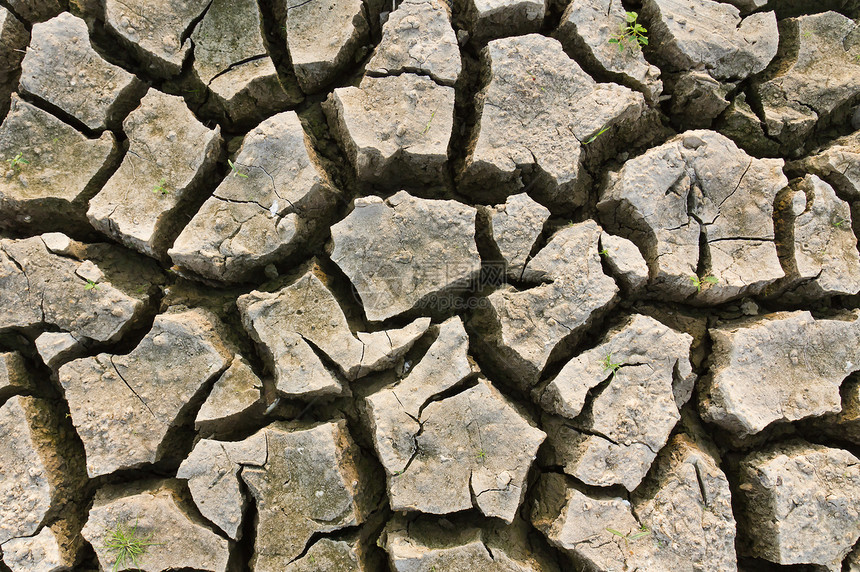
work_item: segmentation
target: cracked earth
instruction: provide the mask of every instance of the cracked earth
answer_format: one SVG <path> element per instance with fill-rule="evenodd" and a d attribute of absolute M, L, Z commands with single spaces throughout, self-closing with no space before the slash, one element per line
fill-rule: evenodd
<path fill-rule="evenodd" d="M 860 571 L 860 3 L 854 0 L 191 0 L 0 0 L 0 561 L 0 572 L 109 571 L 291 572 Z M 647 31 L 647 44 L 615 43 L 633 11 Z M 133 560 L 114 548 L 118 530 L 144 543 Z"/>

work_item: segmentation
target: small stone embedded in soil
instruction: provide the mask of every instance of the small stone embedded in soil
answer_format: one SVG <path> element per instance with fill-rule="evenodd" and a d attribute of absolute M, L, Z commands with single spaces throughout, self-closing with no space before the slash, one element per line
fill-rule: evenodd
<path fill-rule="evenodd" d="M 759 293 L 784 275 L 774 241 L 773 208 L 777 193 L 788 185 L 781 159 L 757 159 L 749 156 L 722 135 L 709 131 L 689 131 L 626 162 L 620 170 L 610 173 L 607 185 L 601 192 L 598 208 L 601 220 L 609 230 L 629 239 L 639 247 L 648 262 L 652 279 L 648 286 L 668 298 L 712 304 Z M 699 270 L 702 259 L 709 261 L 709 268 Z"/>
<path fill-rule="evenodd" d="M 753 85 L 754 99 L 759 102 L 767 135 L 781 144 L 783 150 L 790 151 L 803 144 L 819 123 L 822 127 L 828 121 L 839 121 L 840 117 L 831 115 L 860 96 L 860 43 L 850 39 L 858 33 L 857 24 L 844 16 L 833 11 L 787 19 L 780 22 L 780 31 L 785 47 L 779 58 L 779 65 L 774 72 Z"/>
<path fill-rule="evenodd" d="M 494 206 L 489 208 L 487 214 L 489 218 L 492 238 L 499 250 L 505 263 L 508 278 L 514 280 L 520 279 L 532 250 L 543 229 L 544 224 L 550 216 L 550 210 L 532 199 L 525 193 L 509 196 L 504 204 Z"/>
<path fill-rule="evenodd" d="M 262 393 L 262 381 L 255 374 L 246 360 L 241 356 L 236 355 L 231 364 L 215 382 L 206 400 L 201 407 L 195 420 L 195 429 L 210 429 L 229 428 L 231 424 L 244 415 L 261 409 L 263 404 Z"/>
<path fill-rule="evenodd" d="M 0 354 L 0 399 L 4 399 L 16 393 L 28 392 L 34 388 L 33 381 L 30 375 L 27 371 L 23 356 L 18 352 L 4 352 Z"/>
<path fill-rule="evenodd" d="M 438 84 L 429 78 L 409 73 L 379 78 L 366 76 L 357 87 L 352 86 L 335 89 L 323 105 L 333 132 L 343 146 L 361 181 L 381 187 L 412 185 L 440 185 L 446 182 L 448 167 L 448 147 L 452 134 L 455 97 L 455 88 Z"/>
<path fill-rule="evenodd" d="M 284 424 L 274 424 L 265 429 L 267 448 L 266 464 L 260 467 L 244 467 L 241 476 L 256 502 L 257 512 L 255 550 L 251 565 L 257 571 L 283 570 L 304 551 L 306 544 L 315 534 L 326 533 L 362 524 L 377 501 L 372 470 L 348 432 L 344 421 L 319 424 L 311 428 L 292 427 Z"/>
<path fill-rule="evenodd" d="M 675 73 L 695 69 L 704 69 L 717 80 L 742 80 L 764 70 L 777 53 L 779 41 L 776 16 L 774 12 L 757 13 L 741 18 L 738 9 L 728 4 L 713 0 L 645 0 L 642 13 L 650 24 L 648 34 L 649 48 L 665 67 Z"/>
<path fill-rule="evenodd" d="M 177 478 L 187 480 L 192 499 L 202 515 L 216 525 L 232 539 L 237 540 L 241 537 L 243 519 L 247 503 L 241 484 L 239 474 L 244 466 L 264 466 L 267 458 L 266 431 L 261 431 L 248 438 L 238 442 L 218 441 L 206 439 L 200 440 L 178 469 Z"/>
<path fill-rule="evenodd" d="M 306 94 L 320 91 L 329 84 L 354 61 L 358 53 L 370 40 L 370 27 L 365 15 L 373 16 L 373 11 L 360 0 L 330 0 L 307 2 L 292 0 L 276 0 L 274 9 L 286 33 L 287 49 L 300 87 Z"/>
<path fill-rule="evenodd" d="M 736 569 L 734 546 L 735 524 L 732 514 L 728 481 L 711 455 L 684 437 L 677 437 L 660 455 L 656 470 L 633 495 L 632 502 L 607 492 L 586 492 L 562 475 L 545 473 L 538 482 L 531 518 L 536 528 L 545 534 L 550 543 L 568 552 L 591 569 L 609 572 L 620 569 L 699 571 L 719 572 Z"/>
<path fill-rule="evenodd" d="M 54 325 L 80 339 L 85 337 L 100 341 L 116 341 L 141 316 L 146 294 L 126 293 L 106 281 L 88 288 L 88 283 L 75 273 L 82 263 L 75 260 L 49 253 L 41 236 L 20 240 L 0 240 L 0 330 L 11 328 L 28 328 L 45 324 Z"/>
<path fill-rule="evenodd" d="M 801 295 L 806 299 L 843 294 L 851 295 L 860 292 L 860 254 L 857 247 L 857 238 L 852 229 L 852 218 L 849 204 L 837 197 L 832 187 L 814 175 L 807 175 L 785 199 L 789 213 L 781 213 L 793 227 L 794 242 L 792 251 L 796 282 L 801 282 L 791 294 Z"/>
<path fill-rule="evenodd" d="M 148 70 L 162 76 L 167 77 L 179 74 L 193 42 L 187 37 L 191 28 L 212 2 L 208 0 L 184 0 L 180 2 L 153 2 L 145 0 L 104 0 L 104 26 L 122 40 L 121 46 L 134 52 Z"/>
<path fill-rule="evenodd" d="M 471 194 L 488 192 L 488 186 L 495 195 L 515 192 L 523 186 L 525 178 L 533 179 L 534 190 L 549 203 L 566 207 L 582 205 L 586 200 L 589 177 L 580 164 L 582 145 L 599 137 L 612 138 L 613 134 L 604 132 L 616 126 L 627 127 L 642 117 L 646 107 L 643 95 L 616 84 L 596 82 L 565 53 L 557 40 L 534 34 L 526 36 L 491 41 L 482 54 L 485 65 L 481 75 L 488 85 L 476 96 L 482 110 L 476 128 L 476 139 L 469 144 L 469 152 L 462 169 L 458 174 L 460 185 Z"/>
<path fill-rule="evenodd" d="M 122 123 L 129 140 L 129 148 L 120 167 L 98 194 L 91 199 L 87 217 L 96 229 L 134 249 L 156 258 L 163 257 L 168 246 L 167 242 L 186 223 L 177 215 L 182 203 L 194 200 L 200 193 L 200 185 L 213 168 L 221 149 L 220 126 L 209 130 L 195 118 L 181 97 L 171 96 L 151 89 L 132 113 Z"/>
<path fill-rule="evenodd" d="M 707 128 L 724 110 L 744 97 L 743 91 L 730 103 L 729 95 L 737 86 L 737 82 L 727 82 L 723 83 L 713 78 L 707 71 L 695 70 L 682 72 L 674 76 L 670 111 L 677 123 L 684 128 Z M 758 120 L 750 110 L 749 125 L 745 126 L 751 131 Z M 749 133 L 740 134 L 735 140 L 739 145 L 750 138 Z"/>
<path fill-rule="evenodd" d="M 714 346 L 710 375 L 703 378 L 704 383 L 699 387 L 699 410 L 703 418 L 739 436 L 755 434 L 776 421 L 794 421 L 840 411 L 841 403 L 839 388 L 844 379 L 854 371 L 860 370 L 860 310 L 838 319 L 814 319 L 808 311 L 783 312 L 724 325 L 708 330 Z"/>
<path fill-rule="evenodd" d="M 248 121 L 261 118 L 288 105 L 298 103 L 299 97 L 286 91 L 279 80 L 274 64 L 268 55 L 263 36 L 263 22 L 257 2 L 253 0 L 216 0 L 209 6 L 203 19 L 195 28 L 191 36 L 194 47 L 193 73 L 215 94 L 218 104 L 232 121 Z"/>
<path fill-rule="evenodd" d="M 59 378 L 69 405 L 72 420 L 84 444 L 87 460 L 87 472 L 92 477 L 156 462 L 172 449 L 164 440 L 183 412 L 207 384 L 227 368 L 233 356 L 215 329 L 217 319 L 201 310 L 188 310 L 182 312 L 158 315 L 150 331 L 135 349 L 125 355 L 102 354 L 73 361 L 59 368 Z"/>
<path fill-rule="evenodd" d="M 585 0 L 570 3 L 563 14 L 557 33 L 562 44 L 569 53 L 581 54 L 594 66 L 617 79 L 621 83 L 643 92 L 649 101 L 655 101 L 662 91 L 659 68 L 648 63 L 636 41 L 631 38 L 624 45 L 610 42 L 613 38 L 617 39 L 628 26 L 625 9 L 621 4 L 610 0 Z"/>
<path fill-rule="evenodd" d="M 773 446 L 749 455 L 740 462 L 740 490 L 743 509 L 738 519 L 745 540 L 743 550 L 746 554 L 781 564 L 817 564 L 831 570 L 841 570 L 841 562 L 860 537 L 860 460 L 847 451 L 799 441 Z"/>
<path fill-rule="evenodd" d="M 78 357 L 85 352 L 85 347 L 78 338 L 73 335 L 66 332 L 43 332 L 35 341 L 36 349 L 44 364 L 53 369 L 66 362 Z"/>
<path fill-rule="evenodd" d="M 545 0 L 456 0 L 457 11 L 465 22 L 466 28 L 474 42 L 479 44 L 492 39 L 509 36 L 518 36 L 539 31 L 542 25 L 550 3 Z"/>
<path fill-rule="evenodd" d="M 334 206 L 335 192 L 332 184 L 311 148 L 297 115 L 291 111 L 278 114 L 263 121 L 246 136 L 233 163 L 234 167 L 178 237 L 168 253 L 175 263 L 206 278 L 231 282 L 246 280 L 256 271 L 293 253 L 327 222 Z"/>
<path fill-rule="evenodd" d="M 355 202 L 355 209 L 343 220 L 330 228 L 334 245 L 331 258 L 349 278 L 361 299 L 368 321 L 380 321 L 414 309 L 422 310 L 421 302 L 427 302 L 431 307 L 446 310 L 442 305 L 457 303 L 450 290 L 468 288 L 480 271 L 481 263 L 475 240 L 476 208 L 451 200 L 420 199 L 401 191 L 385 201 L 377 197 L 358 198 Z"/>
<path fill-rule="evenodd" d="M 578 336 L 594 317 L 614 304 L 619 289 L 611 278 L 603 273 L 597 244 L 602 231 L 594 221 L 588 221 L 568 226 L 556 232 L 545 247 L 528 262 L 521 278 L 523 282 L 532 286 L 524 290 L 519 290 L 510 284 L 501 287 L 486 298 L 489 304 L 479 305 L 471 321 L 472 329 L 481 334 L 476 338 L 480 351 L 495 365 L 520 384 L 529 387 L 535 384 L 557 345 L 566 345 L 572 337 Z"/>
<path fill-rule="evenodd" d="M 630 292 L 636 291 L 646 285 L 649 277 L 649 270 L 646 262 L 636 245 L 624 238 L 603 232 L 600 238 L 600 252 L 614 277 Z"/>
<path fill-rule="evenodd" d="M 31 42 L 23 61 L 19 90 L 23 95 L 32 95 L 57 107 L 72 116 L 92 130 L 100 130 L 118 124 L 136 97 L 140 97 L 143 84 L 134 75 L 102 59 L 91 46 L 86 23 L 69 13 L 65 12 L 51 20 L 33 26 Z"/>
<path fill-rule="evenodd" d="M 853 200 L 860 199 L 860 131 L 856 131 L 852 134 L 835 140 L 819 152 L 799 162 L 800 168 L 819 177 L 829 183 L 839 193 L 844 197 Z"/>
<path fill-rule="evenodd" d="M 63 570 L 73 569 L 75 562 L 61 547 L 63 539 L 58 537 L 51 528 L 44 526 L 40 533 L 31 537 L 22 537 L 9 540 L 1 545 L 3 556 L 2 562 L 13 572 L 57 572 Z"/>
<path fill-rule="evenodd" d="M 187 508 L 188 501 L 177 481 L 146 481 L 131 485 L 111 485 L 98 491 L 81 534 L 92 545 L 102 570 L 111 570 L 116 562 L 117 551 L 108 546 L 114 533 L 120 528 L 127 534 L 134 528 L 134 538 L 148 543 L 137 557 L 137 566 L 128 557 L 119 570 L 139 569 L 143 572 L 157 572 L 188 568 L 203 572 L 226 572 L 229 555 L 229 542 L 210 530 L 209 526 Z"/>
<path fill-rule="evenodd" d="M 442 515 L 476 507 L 482 514 L 511 522 L 524 499 L 527 473 L 545 436 L 543 432 L 533 426 L 486 380 L 480 378 L 476 385 L 454 396 L 428 404 L 421 413 L 421 430 L 414 436 L 416 452 L 401 474 L 389 477 L 389 491 L 392 510 L 409 510 Z"/>
<path fill-rule="evenodd" d="M 367 67 L 367 72 L 372 75 L 397 75 L 403 73 L 416 73 L 429 76 L 440 84 L 453 86 L 459 77 L 462 68 L 459 49 L 455 32 L 451 25 L 451 9 L 444 0 L 404 0 L 391 15 L 383 27 L 382 39 Z"/>

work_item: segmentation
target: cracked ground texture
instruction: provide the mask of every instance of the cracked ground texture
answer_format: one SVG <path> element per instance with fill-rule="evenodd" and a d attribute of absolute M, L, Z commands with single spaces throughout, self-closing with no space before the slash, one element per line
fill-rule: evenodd
<path fill-rule="evenodd" d="M 277 572 L 589 572 L 860 571 L 860 2 L 854 0 L 137 0 L 0 0 L 0 572 L 116 571 Z M 646 29 L 647 43 L 619 39 L 633 20 Z"/>

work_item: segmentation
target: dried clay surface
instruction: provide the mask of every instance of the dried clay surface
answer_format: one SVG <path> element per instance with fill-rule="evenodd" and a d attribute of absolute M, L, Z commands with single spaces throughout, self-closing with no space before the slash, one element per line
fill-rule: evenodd
<path fill-rule="evenodd" d="M 860 572 L 860 0 L 0 0 L 0 572 Z"/>

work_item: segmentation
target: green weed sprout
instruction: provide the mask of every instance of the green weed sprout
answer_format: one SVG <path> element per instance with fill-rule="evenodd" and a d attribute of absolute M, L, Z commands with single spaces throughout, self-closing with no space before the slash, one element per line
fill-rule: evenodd
<path fill-rule="evenodd" d="M 486 457 L 486 452 L 483 450 L 479 450 L 477 454 L 476 455 L 476 459 L 479 461 L 483 461 Z"/>
<path fill-rule="evenodd" d="M 604 371 L 611 371 L 614 375 L 623 364 L 620 362 L 616 363 L 612 362 L 611 352 L 604 359 L 602 363 L 604 367 Z"/>
<path fill-rule="evenodd" d="M 114 563 L 111 571 L 116 572 L 130 563 L 136 568 L 140 568 L 139 557 L 143 555 L 146 551 L 148 546 L 158 545 L 162 543 L 156 543 L 150 542 L 152 534 L 146 538 L 142 538 L 137 535 L 137 521 L 134 526 L 129 528 L 118 522 L 116 527 L 111 533 L 105 545 L 108 550 L 114 554 Z"/>
<path fill-rule="evenodd" d="M 430 118 L 426 125 L 424 129 L 421 133 L 422 135 L 426 133 L 430 130 L 432 121 L 435 116 L 436 112 L 435 109 L 431 114 Z"/>
<path fill-rule="evenodd" d="M 632 51 L 648 44 L 647 29 L 638 23 L 638 12 L 626 12 L 625 17 L 625 22 L 622 26 L 618 34 L 609 39 L 609 43 L 618 45 L 619 51 L 623 52 L 625 48 L 629 47 Z"/>
<path fill-rule="evenodd" d="M 595 134 L 593 135 L 583 143 L 581 144 L 584 146 L 588 145 L 592 143 L 601 135 L 608 130 L 610 129 L 607 125 L 606 127 L 604 127 Z"/>
<path fill-rule="evenodd" d="M 16 172 L 20 171 L 23 165 L 27 165 L 31 163 L 23 158 L 23 154 L 19 152 L 11 159 L 7 159 L 7 163 L 9 164 L 10 168 Z"/>
<path fill-rule="evenodd" d="M 716 284 L 720 281 L 718 278 L 712 275 L 709 275 L 702 278 L 700 278 L 697 276 L 690 276 L 689 278 L 697 288 L 697 292 L 701 292 L 703 284 Z"/>
<path fill-rule="evenodd" d="M 169 194 L 169 190 L 166 187 L 166 181 L 163 177 L 156 186 L 153 187 L 152 192 L 158 194 L 165 195 Z"/>
<path fill-rule="evenodd" d="M 101 288 L 95 282 L 89 279 L 87 279 L 87 281 L 84 287 L 84 289 L 88 291 L 91 290 L 98 290 Z"/>
<path fill-rule="evenodd" d="M 228 164 L 230 167 L 234 177 L 238 176 L 242 178 L 248 178 L 248 175 L 241 172 L 239 170 L 235 163 L 228 159 Z"/>
<path fill-rule="evenodd" d="M 831 225 L 835 228 L 839 229 L 846 228 L 847 226 L 848 220 L 837 217 L 831 223 Z"/>
<path fill-rule="evenodd" d="M 633 533 L 632 531 L 625 534 L 617 530 L 607 527 L 606 530 L 612 534 L 621 538 L 625 540 L 625 543 L 629 543 L 631 541 L 635 541 L 645 537 L 650 534 L 650 530 L 643 525 L 637 532 Z"/>

